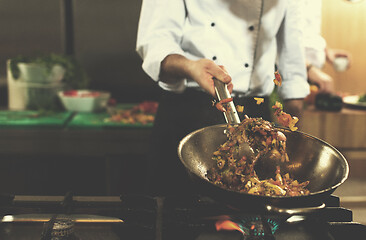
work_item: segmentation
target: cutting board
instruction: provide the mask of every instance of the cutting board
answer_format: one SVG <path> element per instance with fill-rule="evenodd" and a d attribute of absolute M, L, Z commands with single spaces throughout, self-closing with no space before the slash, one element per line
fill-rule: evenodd
<path fill-rule="evenodd" d="M 0 128 L 19 127 L 64 127 L 67 123 L 67 122 L 72 116 L 72 112 L 49 112 L 27 111 L 22 111 L 2 110 L 0 113 Z"/>
<path fill-rule="evenodd" d="M 150 128 L 154 125 L 151 123 L 146 124 L 136 123 L 132 124 L 120 122 L 112 122 L 107 119 L 111 117 L 110 116 L 107 112 L 100 112 L 98 113 L 76 113 L 72 119 L 68 124 L 67 127 L 72 128 Z M 127 109 L 131 108 L 137 104 L 119 104 L 117 109 Z"/>

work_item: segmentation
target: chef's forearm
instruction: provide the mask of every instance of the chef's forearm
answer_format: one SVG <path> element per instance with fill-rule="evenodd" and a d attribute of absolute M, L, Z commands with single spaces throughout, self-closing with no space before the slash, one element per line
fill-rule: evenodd
<path fill-rule="evenodd" d="M 173 54 L 169 55 L 163 60 L 161 64 L 160 75 L 160 79 L 162 82 L 169 83 L 173 83 L 183 78 L 189 78 L 190 76 L 190 68 L 192 64 L 192 60 L 190 60 L 183 56 L 178 54 Z"/>
<path fill-rule="evenodd" d="M 215 96 L 215 92 L 214 85 L 212 78 L 214 77 L 223 82 L 226 83 L 230 92 L 232 90 L 233 86 L 231 82 L 231 78 L 226 71 L 223 66 L 219 66 L 211 60 L 202 58 L 198 60 L 190 60 L 181 55 L 177 54 L 173 54 L 167 56 L 161 63 L 159 79 L 163 82 L 169 84 L 173 84 L 178 83 L 183 79 L 190 79 L 198 83 L 202 89 Z"/>

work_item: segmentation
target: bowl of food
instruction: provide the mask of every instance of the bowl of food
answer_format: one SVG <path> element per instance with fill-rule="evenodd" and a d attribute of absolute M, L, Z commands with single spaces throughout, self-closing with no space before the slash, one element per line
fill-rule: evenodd
<path fill-rule="evenodd" d="M 59 91 L 58 95 L 65 109 L 69 111 L 82 112 L 95 112 L 104 110 L 107 107 L 108 101 L 110 98 L 110 93 L 106 91 L 82 90 L 69 90 L 65 91 Z"/>

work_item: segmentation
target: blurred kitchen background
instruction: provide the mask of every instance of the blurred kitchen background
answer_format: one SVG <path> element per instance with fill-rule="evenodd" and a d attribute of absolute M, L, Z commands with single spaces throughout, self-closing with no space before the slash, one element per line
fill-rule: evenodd
<path fill-rule="evenodd" d="M 160 91 L 141 69 L 141 60 L 135 51 L 135 45 L 141 0 L 83 0 L 79 1 L 63 0 L 0 0 L 0 105 L 4 111 L 8 106 L 8 94 L 6 61 L 19 55 L 30 56 L 36 53 L 52 53 L 73 55 L 86 71 L 90 79 L 90 89 L 107 90 L 118 103 L 137 103 L 156 100 Z M 116 195 L 124 191 L 139 191 L 135 189 L 141 186 L 145 168 L 143 163 L 147 149 L 150 128 L 127 129 L 120 132 L 95 129 L 69 131 L 51 128 L 43 131 L 36 128 L 24 129 L 23 127 L 12 129 L 2 126 L 0 130 L 0 154 L 1 158 L 0 177 L 0 192 L 16 194 L 40 194 L 63 195 L 69 191 L 82 195 Z"/>
<path fill-rule="evenodd" d="M 160 91 L 154 83 L 141 69 L 141 60 L 135 51 L 135 45 L 141 0 L 0 0 L 0 106 L 5 110 L 8 105 L 8 92 L 6 66 L 6 60 L 21 55 L 30 55 L 36 52 L 67 54 L 74 55 L 84 68 L 90 78 L 90 88 L 109 91 L 112 97 L 119 103 L 139 103 L 146 100 L 153 101 L 158 99 Z M 143 185 L 141 181 L 145 172 L 143 166 L 148 149 L 149 128 L 109 130 L 101 129 L 25 129 L 0 127 L 0 191 L 16 194 L 47 194 L 62 195 L 71 190 L 80 195 L 117 195 L 123 191 L 135 191 Z M 328 63 L 324 70 L 334 78 L 337 92 L 344 94 L 366 94 L 366 2 L 352 4 L 339 0 L 323 0 L 323 19 L 322 32 L 329 46 L 348 50 L 352 53 L 352 67 L 344 72 L 337 72 Z M 342 151 L 348 160 L 351 168 L 349 183 L 337 191 L 342 195 L 358 197 L 348 200 L 364 206 L 366 198 L 365 184 L 366 180 L 366 111 L 362 109 L 355 110 L 345 109 L 339 112 L 314 111 L 310 110 L 304 117 L 304 130 L 327 141 Z"/>
<path fill-rule="evenodd" d="M 156 97 L 158 90 L 141 69 L 141 60 L 135 52 L 135 45 L 141 0 L 110 0 L 106 1 L 100 0 L 63 1 L 57 0 L 52 1 L 40 0 L 0 0 L 1 17 L 0 26 L 1 31 L 0 64 L 1 105 L 7 106 L 6 60 L 21 55 L 30 55 L 38 52 L 43 53 L 53 52 L 61 54 L 65 53 L 74 55 L 86 70 L 91 79 L 91 88 L 110 91 L 114 97 L 121 101 L 135 102 Z"/>

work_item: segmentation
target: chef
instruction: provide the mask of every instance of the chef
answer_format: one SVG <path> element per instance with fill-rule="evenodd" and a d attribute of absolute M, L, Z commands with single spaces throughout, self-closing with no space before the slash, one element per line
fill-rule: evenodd
<path fill-rule="evenodd" d="M 153 130 L 151 149 L 149 159 L 147 189 L 152 194 L 161 195 L 190 192 L 193 188 L 177 155 L 177 146 L 183 137 L 194 130 L 211 125 L 225 122 L 224 115 L 211 105 L 215 95 L 212 76 L 227 84 L 236 105 L 244 105 L 244 113 L 251 117 L 262 117 L 267 120 L 271 120 L 269 97 L 275 87 L 273 82 L 276 62 L 283 79 L 282 85 L 278 89 L 278 93 L 284 102 L 285 111 L 296 116 L 300 114 L 304 97 L 309 94 L 306 72 L 301 24 L 302 19 L 301 0 L 177 0 L 143 0 L 139 24 L 136 49 L 143 60 L 142 68 L 163 90 Z M 253 97 L 261 97 L 265 99 L 264 103 L 257 105 Z"/>
<path fill-rule="evenodd" d="M 334 66 L 337 58 L 346 59 L 348 69 L 351 65 L 351 53 L 344 49 L 332 48 L 327 45 L 326 40 L 322 37 L 321 33 L 322 11 L 322 1 L 316 0 L 304 0 L 304 20 L 303 35 L 308 79 L 310 83 L 318 86 L 319 92 L 326 93 L 335 93 L 333 78 L 322 70 L 324 66 L 325 62 L 327 62 Z"/>

